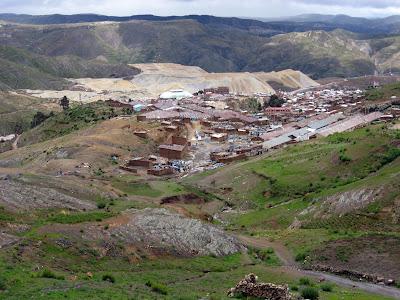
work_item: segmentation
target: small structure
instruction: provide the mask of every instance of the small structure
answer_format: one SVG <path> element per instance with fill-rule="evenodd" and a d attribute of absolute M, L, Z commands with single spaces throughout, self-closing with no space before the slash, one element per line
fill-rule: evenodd
<path fill-rule="evenodd" d="M 146 159 L 142 157 L 136 157 L 138 158 L 134 158 L 128 161 L 127 166 L 130 167 L 137 167 L 150 168 L 153 166 L 154 162 L 148 159 Z"/>
<path fill-rule="evenodd" d="M 268 116 L 285 116 L 290 115 L 292 114 L 292 110 L 290 108 L 286 107 L 269 107 L 265 110 L 265 114 Z"/>
<path fill-rule="evenodd" d="M 215 133 L 211 135 L 211 139 L 212 141 L 221 142 L 226 141 L 228 138 L 228 134 L 224 133 Z"/>
<path fill-rule="evenodd" d="M 174 173 L 174 169 L 170 166 L 166 165 L 158 165 L 160 166 L 155 166 L 152 168 L 147 170 L 147 174 L 155 176 L 162 176 L 171 175 Z"/>
<path fill-rule="evenodd" d="M 163 157 L 170 159 L 183 159 L 184 153 L 185 155 L 186 146 L 173 144 L 171 145 L 160 145 L 159 148 L 160 156 Z"/>
<path fill-rule="evenodd" d="M 230 91 L 229 87 L 223 86 L 215 88 L 208 88 L 204 89 L 204 93 L 210 93 L 223 95 L 227 95 L 231 92 Z"/>
<path fill-rule="evenodd" d="M 135 135 L 141 138 L 147 138 L 148 136 L 148 135 L 147 131 L 135 131 L 134 134 Z"/>

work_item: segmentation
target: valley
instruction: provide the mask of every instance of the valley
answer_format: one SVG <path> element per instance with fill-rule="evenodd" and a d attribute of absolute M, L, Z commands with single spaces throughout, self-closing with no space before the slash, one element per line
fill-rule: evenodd
<path fill-rule="evenodd" d="M 0 299 L 248 299 L 256 293 L 275 293 L 275 299 L 367 300 L 400 299 L 400 79 L 398 75 L 397 22 L 379 21 L 312 15 L 289 20 L 263 21 L 205 16 L 167 17 L 144 16 L 110 17 L 97 15 L 43 16 L 0 14 L 0 170 Z M 241 284 L 251 292 L 240 294 Z"/>

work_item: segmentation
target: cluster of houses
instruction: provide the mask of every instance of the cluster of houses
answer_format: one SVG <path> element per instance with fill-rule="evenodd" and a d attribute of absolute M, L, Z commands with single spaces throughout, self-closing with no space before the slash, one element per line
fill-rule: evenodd
<path fill-rule="evenodd" d="M 245 111 L 238 111 L 229 106 L 230 101 L 237 96 L 229 94 L 229 89 L 224 87 L 208 89 L 190 96 L 184 91 L 172 90 L 170 94 L 164 93 L 162 98 L 146 102 L 137 102 L 123 103 L 123 105 L 130 105 L 137 114 L 137 120 L 141 122 L 157 122 L 162 126 L 169 143 L 159 145 L 157 152 L 147 158 L 132 158 L 122 169 L 136 173 L 143 169 L 147 174 L 159 176 L 170 175 L 180 172 L 184 173 L 210 169 L 238 160 L 242 160 L 291 143 L 295 143 L 356 128 L 381 119 L 397 117 L 400 115 L 400 106 L 390 105 L 390 111 L 374 111 L 366 113 L 361 109 L 363 102 L 363 95 L 361 90 L 338 91 L 332 90 L 313 91 L 298 93 L 281 93 L 280 95 L 285 101 L 282 107 L 267 107 L 260 112 L 251 114 Z M 146 131 L 134 132 L 139 137 L 146 138 Z M 261 100 L 266 101 L 266 95 L 261 95 Z M 109 105 L 121 105 L 113 101 Z M 179 95 L 185 95 L 181 99 Z"/>

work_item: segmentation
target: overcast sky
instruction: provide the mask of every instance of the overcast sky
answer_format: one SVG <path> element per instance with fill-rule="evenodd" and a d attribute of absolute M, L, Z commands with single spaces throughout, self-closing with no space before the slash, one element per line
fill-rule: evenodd
<path fill-rule="evenodd" d="M 39 14 L 62 13 L 60 14 L 92 13 L 122 16 L 138 14 L 171 15 L 202 14 L 207 14 L 221 16 L 266 17 L 274 17 L 296 15 L 306 13 L 339 14 L 346 14 L 354 16 L 379 17 L 396 14 L 400 14 L 400 0 L 0 0 L 0 13 L 11 12 L 16 13 Z"/>

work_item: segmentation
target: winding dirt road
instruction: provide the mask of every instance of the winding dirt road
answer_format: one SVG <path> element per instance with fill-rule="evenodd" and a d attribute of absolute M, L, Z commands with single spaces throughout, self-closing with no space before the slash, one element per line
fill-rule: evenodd
<path fill-rule="evenodd" d="M 277 242 L 271 242 L 264 238 L 253 237 L 241 235 L 236 235 L 240 241 L 247 246 L 258 249 L 272 248 L 277 256 L 283 263 L 282 269 L 288 273 L 299 276 L 310 276 L 319 279 L 323 279 L 341 286 L 349 288 L 357 288 L 364 291 L 396 299 L 400 299 L 400 289 L 376 284 L 358 281 L 354 281 L 347 278 L 324 272 L 310 271 L 300 269 L 289 250 L 283 245 Z"/>

